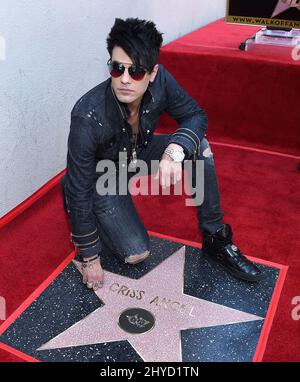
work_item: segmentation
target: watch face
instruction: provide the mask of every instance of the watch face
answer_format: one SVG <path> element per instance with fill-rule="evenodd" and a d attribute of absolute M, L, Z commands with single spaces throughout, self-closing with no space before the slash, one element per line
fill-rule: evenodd
<path fill-rule="evenodd" d="M 174 151 L 172 156 L 174 161 L 179 162 L 183 161 L 184 157 L 185 156 L 183 152 L 178 151 Z"/>

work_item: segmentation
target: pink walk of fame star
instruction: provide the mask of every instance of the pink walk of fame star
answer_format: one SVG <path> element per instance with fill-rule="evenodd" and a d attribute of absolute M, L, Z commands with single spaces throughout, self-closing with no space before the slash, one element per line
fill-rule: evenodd
<path fill-rule="evenodd" d="M 271 17 L 273 18 L 274 17 L 281 13 L 290 8 L 295 7 L 299 10 L 300 10 L 300 5 L 299 0 L 279 0 Z"/>
<path fill-rule="evenodd" d="M 50 349 L 71 347 L 125 340 L 127 340 L 144 361 L 153 362 L 161 361 L 168 362 L 177 362 L 182 360 L 181 349 L 181 330 L 207 327 L 253 321 L 262 320 L 261 317 L 243 312 L 188 295 L 184 294 L 184 274 L 185 246 L 183 246 L 160 264 L 138 280 L 132 279 L 106 271 L 104 287 L 95 292 L 105 305 L 99 308 L 39 348 L 39 351 Z M 155 319 L 155 323 L 151 330 L 140 334 L 132 334 L 123 330 L 119 324 L 120 314 L 130 308 L 140 308 L 151 312 Z"/>

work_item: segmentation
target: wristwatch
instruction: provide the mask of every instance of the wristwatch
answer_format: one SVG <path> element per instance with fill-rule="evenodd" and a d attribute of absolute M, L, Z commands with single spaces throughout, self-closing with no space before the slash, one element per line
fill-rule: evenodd
<path fill-rule="evenodd" d="M 185 156 L 183 148 L 181 146 L 181 149 L 177 148 L 171 148 L 167 147 L 164 152 L 168 155 L 169 155 L 171 159 L 175 162 L 182 162 L 184 160 Z"/>

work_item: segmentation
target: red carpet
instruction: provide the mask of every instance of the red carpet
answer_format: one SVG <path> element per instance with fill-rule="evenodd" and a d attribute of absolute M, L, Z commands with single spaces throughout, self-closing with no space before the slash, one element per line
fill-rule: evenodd
<path fill-rule="evenodd" d="M 299 105 L 300 71 L 300 66 L 282 59 L 253 57 L 245 59 L 244 52 L 236 51 L 236 44 L 254 33 L 255 27 L 224 26 L 220 21 L 164 47 L 161 60 L 187 90 L 207 112 L 210 122 L 208 136 L 209 141 L 218 141 L 276 150 L 299 156 L 299 130 L 300 122 Z M 300 361 L 300 340 L 299 321 L 292 321 L 292 297 L 300 295 L 300 265 L 298 257 L 300 250 L 299 230 L 300 201 L 300 175 L 296 168 L 300 159 L 272 155 L 212 144 L 222 197 L 222 205 L 227 222 L 232 224 L 236 242 L 246 254 L 290 266 L 263 361 Z M 0 231 L 0 295 L 6 298 L 8 317 L 27 298 L 72 251 L 66 218 L 63 210 L 60 190 L 57 186 Z M 196 209 L 184 206 L 184 197 L 174 196 L 139 196 L 134 198 L 146 229 L 193 241 L 202 240 L 197 228 Z M 174 124 L 163 118 L 159 132 L 174 132 Z M 15 361 L 15 357 L 10 355 L 0 347 L 0 360 Z"/>
<path fill-rule="evenodd" d="M 299 199 L 300 179 L 296 169 L 297 161 L 292 159 L 212 145 L 222 194 L 222 205 L 226 215 L 226 221 L 233 225 L 235 240 L 248 255 L 280 263 L 290 266 L 264 359 L 268 361 L 299 361 L 299 353 L 300 333 L 297 329 L 299 323 L 291 319 L 291 301 L 294 296 L 299 295 L 299 267 L 298 254 L 300 250 L 299 234 Z M 67 256 L 72 250 L 69 240 L 68 228 L 62 205 L 60 190 L 58 186 L 0 231 L 0 265 L 1 269 L 0 280 L 1 295 L 7 299 L 7 316 L 11 314 Z M 195 209 L 184 205 L 184 197 L 174 196 L 159 196 L 153 197 L 139 196 L 134 198 L 138 210 L 147 229 L 193 241 L 200 240 L 197 224 Z M 280 346 L 283 342 L 287 346 Z"/>
<path fill-rule="evenodd" d="M 300 147 L 300 139 L 299 128 L 300 124 L 299 101 L 300 75 L 300 61 L 294 61 L 289 57 L 277 57 L 276 54 L 260 56 L 250 52 L 243 52 L 238 49 L 240 43 L 255 33 L 259 28 L 250 26 L 226 25 L 222 19 L 185 36 L 163 47 L 160 60 L 175 77 L 185 90 L 198 101 L 208 114 L 209 122 L 209 134 L 210 140 L 231 143 L 235 143 L 263 148 L 267 146 L 277 151 L 299 155 Z M 170 132 L 174 131 L 174 121 L 165 117 L 162 121 L 160 131 Z"/>
<path fill-rule="evenodd" d="M 0 350 L 0 361 L 3 362 L 25 362 L 24 360 L 20 358 L 5 350 L 1 349 Z"/>

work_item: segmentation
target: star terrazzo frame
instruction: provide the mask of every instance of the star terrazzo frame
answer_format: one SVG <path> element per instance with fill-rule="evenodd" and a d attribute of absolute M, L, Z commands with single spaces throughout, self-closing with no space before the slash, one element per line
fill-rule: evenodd
<path fill-rule="evenodd" d="M 254 258 L 249 258 L 259 264 L 278 269 L 279 273 L 277 280 L 265 319 L 265 320 L 254 356 L 252 360 L 258 362 L 262 360 L 271 328 L 278 304 L 280 295 L 282 290 L 288 267 L 278 264 Z M 4 333 L 15 321 L 47 288 L 69 264 L 70 264 L 74 257 L 74 252 L 72 252 L 50 276 L 25 300 L 20 306 L 0 327 L 0 335 Z M 2 342 L 0 337 L 0 348 L 9 352 L 27 361 L 39 362 L 39 360 L 14 348 Z M 197 248 L 201 248 L 201 244 L 180 239 L 148 231 L 149 235 L 158 238 L 169 240 L 175 243 L 179 243 L 183 245 L 188 245 Z"/>

